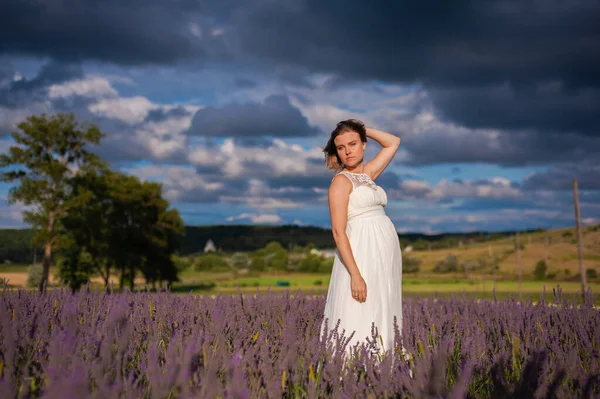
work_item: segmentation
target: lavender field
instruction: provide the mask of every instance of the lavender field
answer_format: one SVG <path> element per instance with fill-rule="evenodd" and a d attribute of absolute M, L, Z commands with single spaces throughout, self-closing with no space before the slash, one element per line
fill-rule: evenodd
<path fill-rule="evenodd" d="M 396 351 L 381 356 L 366 347 L 358 348 L 345 361 L 339 355 L 345 335 L 341 334 L 332 340 L 320 340 L 319 333 L 325 297 L 297 293 L 254 295 L 180 296 L 169 293 L 114 293 L 85 291 L 75 294 L 58 289 L 42 295 L 29 291 L 5 291 L 0 294 L 0 398 L 36 398 L 169 398 L 332 397 L 336 398 L 437 397 L 597 397 L 600 389 L 600 315 L 589 300 L 582 305 L 576 305 L 558 293 L 553 303 L 481 300 L 466 297 L 405 299 L 402 344 L 411 356 L 408 362 L 401 353 L 400 331 L 396 336 Z"/>

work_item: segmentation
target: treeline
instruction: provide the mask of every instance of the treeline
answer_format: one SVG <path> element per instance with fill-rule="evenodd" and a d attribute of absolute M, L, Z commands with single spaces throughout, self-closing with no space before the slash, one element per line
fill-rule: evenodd
<path fill-rule="evenodd" d="M 10 147 L 8 153 L 0 155 L 0 166 L 4 169 L 1 180 L 13 184 L 8 197 L 10 203 L 19 203 L 27 206 L 22 219 L 33 228 L 29 230 L 4 230 L 1 239 L 0 255 L 5 256 L 2 263 L 32 260 L 39 249 L 42 266 L 38 287 L 41 292 L 47 288 L 50 263 L 58 265 L 58 278 L 75 290 L 95 275 L 100 275 L 107 286 L 112 273 L 116 271 L 120 274 L 120 287 L 127 285 L 133 288 L 135 277 L 141 272 L 148 283 L 177 281 L 177 271 L 171 256 L 179 249 L 184 231 L 183 222 L 177 210 L 171 209 L 168 201 L 162 197 L 162 185 L 109 169 L 109 164 L 90 151 L 91 146 L 99 144 L 104 134 L 94 125 L 77 123 L 73 114 L 59 114 L 48 117 L 44 113 L 40 116 L 32 115 L 18 125 L 19 131 L 11 133 L 16 145 Z"/>
<path fill-rule="evenodd" d="M 179 254 L 183 257 L 203 252 L 208 239 L 212 240 L 218 250 L 225 252 L 246 252 L 257 251 L 273 241 L 280 243 L 285 249 L 292 250 L 297 246 L 304 247 L 311 245 L 321 249 L 334 248 L 335 246 L 330 229 L 316 227 L 292 225 L 274 226 L 232 225 L 218 225 L 214 226 L 185 226 L 184 232 L 178 239 Z M 458 246 L 461 241 L 465 244 L 472 242 L 482 242 L 494 240 L 515 235 L 511 232 L 476 232 L 468 234 L 460 233 L 449 233 L 434 235 L 427 235 L 418 233 L 398 234 L 402 247 L 412 246 L 414 250 L 430 250 L 441 249 Z M 31 243 L 34 233 L 32 229 L 0 229 L 0 263 L 32 263 L 34 255 L 34 250 Z M 41 253 L 41 246 L 38 250 L 38 260 Z"/>

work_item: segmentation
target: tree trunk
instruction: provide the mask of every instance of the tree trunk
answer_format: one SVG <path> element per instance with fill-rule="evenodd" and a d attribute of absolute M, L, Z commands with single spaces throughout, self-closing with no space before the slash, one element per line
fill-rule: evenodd
<path fill-rule="evenodd" d="M 54 226 L 55 218 L 54 212 L 50 212 L 48 216 L 48 225 L 47 230 L 50 236 L 47 241 L 44 245 L 44 252 L 43 267 L 42 278 L 40 282 L 39 288 L 39 292 L 43 293 L 47 286 L 49 278 L 49 269 L 51 261 L 52 249 L 54 238 L 53 234 L 54 230 Z"/>
<path fill-rule="evenodd" d="M 120 284 L 120 291 L 122 291 L 124 287 L 124 281 L 126 269 L 124 266 L 121 266 Z"/>
<path fill-rule="evenodd" d="M 49 278 L 49 269 L 51 261 L 52 248 L 52 244 L 50 241 L 44 244 L 44 249 L 43 270 L 42 274 L 42 278 L 40 282 L 39 288 L 39 292 L 44 292 L 47 286 Z"/>
<path fill-rule="evenodd" d="M 133 293 L 134 288 L 134 284 L 135 274 L 136 270 L 134 266 L 131 266 L 130 269 L 130 288 Z"/>

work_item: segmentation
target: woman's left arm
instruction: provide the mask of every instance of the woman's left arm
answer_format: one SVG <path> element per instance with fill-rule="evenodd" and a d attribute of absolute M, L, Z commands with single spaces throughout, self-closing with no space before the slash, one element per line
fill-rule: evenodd
<path fill-rule="evenodd" d="M 365 172 L 369 174 L 373 181 L 384 171 L 395 155 L 400 145 L 401 141 L 400 137 L 394 135 L 383 131 L 371 128 L 366 128 L 366 136 L 376 141 L 383 147 L 375 157 L 365 165 Z"/>

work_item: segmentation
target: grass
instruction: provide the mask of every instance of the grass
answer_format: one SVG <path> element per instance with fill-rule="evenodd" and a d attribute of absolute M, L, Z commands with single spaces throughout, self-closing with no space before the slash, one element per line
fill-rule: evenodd
<path fill-rule="evenodd" d="M 12 264 L 8 265 L 0 265 L 0 275 L 3 273 L 18 273 L 20 272 L 27 273 L 27 269 L 29 265 L 21 264 Z"/>
<path fill-rule="evenodd" d="M 288 289 L 294 290 L 313 291 L 327 292 L 330 274 L 292 274 L 266 275 L 258 277 L 243 277 L 215 282 L 208 278 L 202 278 L 198 271 L 195 275 L 196 283 L 185 282 L 173 284 L 173 290 L 178 292 L 215 293 L 231 293 L 240 290 L 245 292 L 258 290 L 284 291 Z M 500 280 L 495 283 L 490 279 L 485 280 L 477 277 L 471 279 L 451 277 L 421 277 L 404 275 L 403 280 L 403 293 L 410 295 L 419 295 L 461 293 L 491 294 L 495 291 L 499 294 L 514 294 L 519 292 L 519 285 L 517 280 Z M 582 288 L 579 282 L 546 280 L 547 281 L 535 281 L 527 280 L 522 282 L 522 294 L 535 295 L 541 294 L 545 291 L 551 293 L 553 288 L 559 285 L 564 293 L 578 294 Z M 594 293 L 600 292 L 600 283 L 596 281 L 589 281 L 588 284 Z M 276 284 L 281 281 L 289 282 L 289 287 L 281 287 Z"/>

